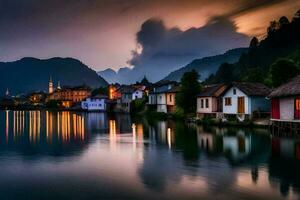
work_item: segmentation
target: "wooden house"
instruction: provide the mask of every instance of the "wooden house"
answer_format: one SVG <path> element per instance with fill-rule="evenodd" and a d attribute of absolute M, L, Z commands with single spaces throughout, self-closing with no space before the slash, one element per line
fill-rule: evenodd
<path fill-rule="evenodd" d="M 233 115 L 231 114 L 237 115 L 243 119 L 247 116 L 248 117 L 253 117 L 253 114 L 257 113 L 257 114 L 270 112 L 270 102 L 267 98 L 271 91 L 271 89 L 264 85 L 260 83 L 242 83 L 235 82 L 230 85 L 225 91 L 223 97 L 223 111 L 224 115 Z"/>
<path fill-rule="evenodd" d="M 296 121 L 300 122 L 300 75 L 299 75 L 287 83 L 279 87 L 272 92 L 269 97 L 271 98 L 272 106 L 271 118 L 272 120 L 283 121 Z"/>
<path fill-rule="evenodd" d="M 197 116 L 198 118 L 202 118 L 206 116 L 210 116 L 215 117 L 217 116 L 217 113 L 221 113 L 223 109 L 222 102 L 222 95 L 228 86 L 224 84 L 216 84 L 218 85 L 213 85 L 205 86 L 200 94 L 198 95 L 197 100 Z"/>

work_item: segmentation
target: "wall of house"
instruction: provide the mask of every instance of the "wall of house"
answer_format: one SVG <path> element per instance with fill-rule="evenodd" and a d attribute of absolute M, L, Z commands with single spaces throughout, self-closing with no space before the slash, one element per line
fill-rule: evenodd
<path fill-rule="evenodd" d="M 290 120 L 294 119 L 294 98 L 283 98 L 281 99 L 280 100 L 280 119 L 286 120 Z"/>
<path fill-rule="evenodd" d="M 139 90 L 136 90 L 132 95 L 132 100 L 139 99 L 143 98 L 143 91 Z"/>
<path fill-rule="evenodd" d="M 250 103 L 251 101 L 250 112 L 253 113 L 254 111 L 269 112 L 271 111 L 271 104 L 270 100 L 269 100 L 264 97 L 251 97 Z"/>
<path fill-rule="evenodd" d="M 157 98 L 156 94 L 149 94 L 148 99 L 148 104 L 153 105 L 157 104 Z"/>
<path fill-rule="evenodd" d="M 166 97 L 165 93 L 160 93 L 162 94 L 157 94 L 157 104 L 163 105 L 161 104 L 166 105 Z"/>
<path fill-rule="evenodd" d="M 245 99 L 245 114 L 250 114 L 251 109 L 248 107 L 250 107 L 249 100 L 248 96 L 242 92 L 242 91 L 235 87 L 232 87 L 224 94 L 223 99 L 223 103 L 222 101 L 223 107 L 223 113 L 226 114 L 237 114 L 238 108 L 238 97 L 244 97 Z M 233 103 L 229 106 L 225 106 L 225 98 L 227 97 L 231 97 L 231 103 Z M 234 89 L 236 89 L 236 94 L 233 93 Z"/>
<path fill-rule="evenodd" d="M 86 99 L 87 100 L 81 102 L 81 106 L 83 110 L 84 109 L 91 111 L 102 111 L 106 110 L 106 108 L 105 99 L 91 99 L 90 98 Z"/>
<path fill-rule="evenodd" d="M 176 102 L 175 103 L 175 98 L 176 94 L 174 93 L 167 93 L 166 96 L 166 101 L 167 105 L 175 106 Z"/>
<path fill-rule="evenodd" d="M 165 104 L 158 104 L 157 107 L 157 112 L 160 112 L 167 113 L 167 105 Z"/>
<path fill-rule="evenodd" d="M 213 107 L 212 105 L 213 103 L 213 98 L 211 97 L 198 97 L 197 100 L 197 112 L 200 113 L 211 113 L 213 112 L 213 108 L 212 110 Z M 206 106 L 206 100 L 207 98 L 209 103 L 208 108 Z M 201 106 L 201 100 L 203 100 L 203 109 Z"/>

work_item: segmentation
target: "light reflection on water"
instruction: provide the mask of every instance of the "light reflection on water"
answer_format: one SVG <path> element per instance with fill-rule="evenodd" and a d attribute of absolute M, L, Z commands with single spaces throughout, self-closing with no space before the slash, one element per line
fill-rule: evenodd
<path fill-rule="evenodd" d="M 257 130 L 230 128 L 205 127 L 193 125 L 185 125 L 179 122 L 167 121 L 152 122 L 144 119 L 133 120 L 127 115 L 108 116 L 102 113 L 51 112 L 47 111 L 0 111 L 0 150 L 0 199 L 154 199 L 299 199 L 300 185 L 300 141 L 296 139 L 271 137 L 266 130 Z"/>

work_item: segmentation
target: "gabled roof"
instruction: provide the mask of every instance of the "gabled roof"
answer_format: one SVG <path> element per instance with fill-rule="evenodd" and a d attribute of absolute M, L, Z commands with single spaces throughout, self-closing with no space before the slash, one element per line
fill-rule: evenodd
<path fill-rule="evenodd" d="M 108 99 L 108 96 L 107 95 L 99 94 L 98 95 L 90 97 L 88 98 L 95 99 Z"/>
<path fill-rule="evenodd" d="M 135 92 L 136 90 L 136 89 L 130 86 L 126 85 L 123 85 L 118 88 L 118 92 L 122 93 L 123 94 L 131 94 Z"/>
<path fill-rule="evenodd" d="M 201 93 L 199 93 L 198 97 L 218 97 L 222 95 L 227 88 L 228 86 L 224 84 L 216 84 L 214 85 L 208 85 L 204 87 Z"/>
<path fill-rule="evenodd" d="M 178 85 L 176 85 L 174 86 L 170 89 L 166 92 L 168 93 L 175 93 L 180 92 L 180 86 Z"/>
<path fill-rule="evenodd" d="M 282 85 L 276 89 L 269 95 L 271 98 L 280 97 L 284 97 L 291 96 L 300 95 L 300 75 L 297 76 L 285 84 Z"/>
<path fill-rule="evenodd" d="M 267 96 L 271 93 L 271 89 L 263 84 L 259 83 L 241 82 L 233 82 L 226 90 L 224 93 L 228 91 L 230 88 L 235 87 L 242 91 L 244 93 L 248 96 Z"/>
<path fill-rule="evenodd" d="M 174 85 L 179 84 L 175 81 L 165 80 L 161 80 L 157 82 L 154 84 L 154 87 L 161 87 L 165 85 L 168 85 L 173 84 Z"/>

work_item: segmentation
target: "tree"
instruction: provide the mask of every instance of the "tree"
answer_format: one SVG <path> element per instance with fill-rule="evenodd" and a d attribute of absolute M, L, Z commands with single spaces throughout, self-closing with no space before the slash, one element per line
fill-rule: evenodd
<path fill-rule="evenodd" d="M 253 37 L 250 43 L 250 46 L 249 47 L 251 50 L 257 48 L 257 47 L 259 43 L 258 39 L 255 37 Z"/>
<path fill-rule="evenodd" d="M 280 59 L 271 65 L 270 71 L 270 75 L 272 84 L 272 86 L 277 87 L 284 83 L 285 83 L 290 79 L 294 77 L 300 73 L 299 67 L 291 60 L 287 59 Z"/>
<path fill-rule="evenodd" d="M 275 32 L 276 32 L 277 29 L 278 31 L 279 23 L 278 22 L 274 20 L 275 21 L 271 21 L 269 26 L 267 30 L 268 34 L 269 35 L 270 35 Z"/>
<path fill-rule="evenodd" d="M 295 14 L 293 20 L 294 21 L 296 21 L 300 19 L 300 10 L 298 10 Z"/>
<path fill-rule="evenodd" d="M 195 113 L 196 109 L 197 101 L 197 96 L 201 90 L 201 86 L 199 82 L 198 83 L 199 78 L 199 74 L 194 70 L 192 70 L 192 71 L 184 73 L 181 80 L 181 84 L 180 91 L 176 96 L 176 101 L 179 107 L 183 109 L 185 114 L 186 113 Z"/>
<path fill-rule="evenodd" d="M 290 23 L 287 17 L 283 16 L 279 19 L 279 24 L 280 28 L 281 28 L 286 25 Z"/>
<path fill-rule="evenodd" d="M 233 81 L 234 79 L 233 71 L 234 67 L 234 65 L 227 63 L 223 63 L 219 68 L 216 74 L 215 75 L 215 81 L 213 82 L 218 83 L 229 83 Z"/>
<path fill-rule="evenodd" d="M 249 68 L 247 75 L 245 79 L 246 82 L 256 82 L 263 83 L 264 79 L 262 71 L 260 68 L 251 68 L 250 70 Z"/>
<path fill-rule="evenodd" d="M 91 94 L 93 96 L 100 95 L 98 94 L 104 95 L 108 95 L 108 88 L 106 87 L 100 87 L 98 88 L 93 90 Z"/>

